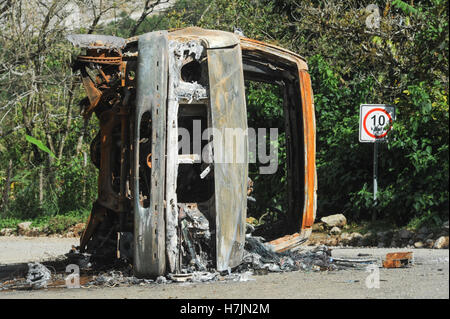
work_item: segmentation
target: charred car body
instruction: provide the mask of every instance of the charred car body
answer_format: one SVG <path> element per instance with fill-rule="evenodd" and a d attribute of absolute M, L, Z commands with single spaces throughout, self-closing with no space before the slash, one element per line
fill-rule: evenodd
<path fill-rule="evenodd" d="M 201 141 L 201 151 L 179 152 L 179 129 L 183 127 L 192 133 L 194 120 L 201 124 L 201 130 L 214 129 L 220 132 L 227 128 L 247 129 L 247 116 L 244 80 L 259 81 L 281 85 L 284 90 L 284 110 L 287 151 L 288 216 L 285 236 L 267 243 L 275 251 L 284 251 L 296 247 L 306 240 L 311 232 L 316 210 L 315 123 L 311 82 L 304 59 L 288 50 L 242 37 L 232 33 L 196 28 L 188 28 L 171 31 L 156 31 L 125 40 L 117 37 L 94 35 L 71 35 L 68 40 L 87 51 L 77 58 L 74 68 L 80 71 L 88 99 L 83 114 L 87 118 L 94 113 L 99 118 L 100 130 L 91 145 L 91 159 L 99 170 L 98 185 L 98 196 L 80 243 L 80 250 L 99 255 L 117 254 L 132 261 L 136 276 L 151 277 L 180 272 L 186 264 L 198 270 L 213 268 L 222 271 L 235 267 L 241 263 L 244 248 L 248 189 L 248 160 L 246 155 L 241 162 L 223 162 L 215 160 L 221 141 L 216 137 Z M 243 145 L 245 154 L 248 145 L 246 139 Z"/>

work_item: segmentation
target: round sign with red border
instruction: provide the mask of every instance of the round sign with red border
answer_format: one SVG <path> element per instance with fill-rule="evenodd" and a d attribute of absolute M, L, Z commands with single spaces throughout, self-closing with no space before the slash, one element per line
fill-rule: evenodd
<path fill-rule="evenodd" d="M 381 105 L 373 105 L 363 104 L 360 108 L 360 142 L 373 142 L 382 140 L 386 140 L 385 139 L 388 133 L 392 128 L 395 113 L 395 109 L 391 106 Z"/>

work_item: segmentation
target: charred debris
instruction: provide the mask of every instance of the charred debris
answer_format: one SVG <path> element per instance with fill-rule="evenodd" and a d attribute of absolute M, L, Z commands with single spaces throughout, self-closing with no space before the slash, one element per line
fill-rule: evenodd
<path fill-rule="evenodd" d="M 247 234 L 243 261 L 238 267 L 221 272 L 217 271 L 209 260 L 198 257 L 198 263 L 192 262 L 186 263 L 181 272 L 177 273 L 171 273 L 151 279 L 135 277 L 130 261 L 123 258 L 118 258 L 110 261 L 95 259 L 90 253 L 82 253 L 74 246 L 69 253 L 57 260 L 40 263 L 29 263 L 28 267 L 16 272 L 8 278 L 1 278 L 0 291 L 64 288 L 68 288 L 68 284 L 75 282 L 68 280 L 70 273 L 68 266 L 78 265 L 79 269 L 76 288 L 105 287 L 113 287 L 137 285 L 147 285 L 177 283 L 240 282 L 255 280 L 256 276 L 293 271 L 311 272 L 334 271 L 349 269 L 356 269 L 365 270 L 367 266 L 373 264 L 379 266 L 380 260 L 367 256 L 348 258 L 336 258 L 332 257 L 330 248 L 326 246 L 306 247 L 281 253 L 273 252 L 267 245 L 261 237 L 257 237 Z"/>

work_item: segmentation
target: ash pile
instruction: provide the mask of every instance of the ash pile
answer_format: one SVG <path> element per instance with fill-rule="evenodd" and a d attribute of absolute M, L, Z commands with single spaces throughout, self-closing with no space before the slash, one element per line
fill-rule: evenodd
<path fill-rule="evenodd" d="M 377 259 L 367 257 L 347 259 L 332 257 L 331 250 L 328 246 L 308 247 L 303 247 L 294 251 L 280 253 L 272 251 L 265 243 L 263 238 L 247 234 L 242 262 L 238 267 L 222 272 L 215 271 L 213 259 L 210 255 L 211 248 L 207 239 L 211 236 L 206 227 L 194 228 L 188 223 L 185 228 L 185 238 L 189 239 L 183 243 L 182 255 L 183 263 L 180 273 L 170 273 L 165 276 L 161 276 L 155 279 L 144 279 L 133 276 L 132 265 L 122 260 L 117 260 L 114 264 L 110 264 L 104 271 L 95 271 L 83 287 L 102 286 L 114 287 L 119 286 L 179 283 L 189 283 L 243 281 L 255 280 L 254 276 L 266 275 L 270 273 L 277 273 L 293 271 L 334 271 L 351 268 L 364 270 L 370 264 L 378 263 Z M 88 261 L 90 256 L 86 254 L 77 254 L 80 258 L 80 267 L 87 271 L 93 267 L 98 269 L 98 265 L 94 265 Z M 196 226 L 205 225 L 204 220 Z M 193 229 L 197 229 L 200 233 L 195 234 Z"/>
<path fill-rule="evenodd" d="M 177 282 L 187 283 L 192 282 L 235 281 L 241 281 L 254 280 L 253 276 L 264 275 L 273 272 L 304 271 L 334 271 L 342 269 L 355 268 L 364 269 L 369 264 L 377 263 L 378 260 L 371 258 L 361 258 L 345 259 L 332 257 L 332 250 L 324 245 L 313 248 L 305 246 L 298 246 L 297 249 L 283 252 L 274 252 L 262 237 L 252 235 L 254 228 L 248 223 L 243 256 L 241 264 L 235 268 L 219 273 L 215 268 L 215 228 L 201 212 L 197 205 L 185 204 L 178 204 L 180 209 L 178 245 L 179 253 L 179 267 L 177 272 L 158 277 L 154 280 L 134 277 L 131 260 L 132 252 L 132 234 L 125 236 L 130 244 L 127 253 L 120 253 L 122 257 L 107 264 L 98 263 L 92 255 L 85 253 L 81 254 L 75 248 L 67 255 L 71 263 L 79 264 L 80 268 L 93 274 L 90 281 L 85 284 L 89 286 L 112 286 L 158 284 Z"/>

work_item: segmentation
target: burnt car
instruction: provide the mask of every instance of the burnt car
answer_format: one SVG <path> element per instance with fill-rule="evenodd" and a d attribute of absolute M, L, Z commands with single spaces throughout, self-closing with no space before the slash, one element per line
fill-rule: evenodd
<path fill-rule="evenodd" d="M 284 111 L 287 152 L 287 186 L 288 209 L 284 236 L 266 244 L 275 251 L 283 251 L 297 247 L 310 236 L 315 215 L 317 183 L 315 161 L 315 117 L 310 77 L 305 60 L 297 54 L 276 46 L 245 38 L 234 33 L 192 27 L 178 30 L 152 32 L 128 39 L 98 35 L 71 35 L 67 38 L 76 46 L 85 49 L 85 54 L 78 56 L 74 65 L 74 70 L 79 70 L 87 96 L 84 115 L 88 119 L 94 112 L 99 121 L 100 131 L 91 143 L 91 159 L 99 170 L 98 183 L 98 198 L 94 203 L 87 226 L 81 238 L 80 250 L 100 256 L 116 255 L 132 261 L 135 274 L 141 277 L 150 277 L 179 272 L 187 265 L 198 270 L 214 268 L 221 271 L 236 267 L 242 262 L 245 240 L 248 193 L 250 186 L 248 175 L 248 136 L 244 134 L 239 150 L 240 160 L 222 161 L 217 159 L 217 154 L 230 152 L 221 141 L 222 135 L 212 135 L 198 142 L 197 147 L 180 149 L 179 135 L 181 128 L 195 136 L 194 120 L 202 132 L 209 129 L 220 133 L 227 129 L 247 130 L 247 120 L 245 81 L 257 81 L 281 85 L 284 92 Z M 236 153 L 236 144 L 231 145 Z"/>

